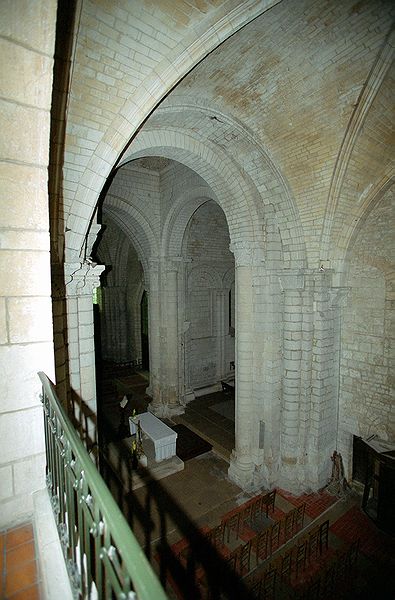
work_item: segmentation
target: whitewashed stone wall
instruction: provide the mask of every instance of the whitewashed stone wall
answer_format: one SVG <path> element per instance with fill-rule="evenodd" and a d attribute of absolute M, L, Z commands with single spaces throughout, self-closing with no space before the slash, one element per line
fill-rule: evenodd
<path fill-rule="evenodd" d="M 141 359 L 140 312 L 140 304 L 143 287 L 143 273 L 137 254 L 129 238 L 107 217 L 105 230 L 100 245 L 100 261 L 106 265 L 107 271 L 102 279 L 100 315 L 101 355 L 103 359 L 114 362 L 124 362 Z"/>
<path fill-rule="evenodd" d="M 365 437 L 373 435 L 393 443 L 395 436 L 394 367 L 394 339 L 395 335 L 393 311 L 395 242 L 393 233 L 395 229 L 394 214 L 394 194 L 391 188 L 367 217 L 358 231 L 349 253 L 349 280 L 350 290 L 346 307 L 343 312 L 342 345 L 340 371 L 340 425 L 339 440 L 346 464 L 347 474 L 351 476 L 352 458 L 352 435 Z"/>
<path fill-rule="evenodd" d="M 229 332 L 228 300 L 230 288 L 223 285 L 225 273 L 234 266 L 234 258 L 229 249 L 230 240 L 226 220 L 222 210 L 215 202 L 211 201 L 202 205 L 193 215 L 186 232 L 186 255 L 191 261 L 188 265 L 188 280 L 186 314 L 186 318 L 190 323 L 188 342 L 186 375 L 190 387 L 197 389 L 215 384 L 230 374 L 230 360 L 234 361 L 234 344 Z"/>
<path fill-rule="evenodd" d="M 201 177 L 181 165 L 165 170 L 130 166 L 141 171 L 135 183 L 139 206 L 132 199 L 129 174 L 120 170 L 110 192 L 112 217 L 135 242 L 150 290 L 154 387 L 167 403 L 174 401 L 182 388 L 182 362 L 173 358 L 185 328 L 185 281 L 189 263 L 184 263 L 180 242 L 190 215 L 189 202 L 197 186 L 219 202 L 227 214 L 229 228 L 240 242 L 256 240 L 264 259 L 239 264 L 236 311 L 246 328 L 239 337 L 240 372 L 245 378 L 240 407 L 236 463 L 249 469 L 245 482 L 262 467 L 263 483 L 280 481 L 280 470 L 294 488 L 324 482 L 327 457 L 337 439 L 348 457 L 352 433 L 376 432 L 383 437 L 393 438 L 393 398 L 390 361 L 392 260 L 389 237 L 389 212 L 378 225 L 374 211 L 349 252 L 350 304 L 342 310 L 338 291 L 318 269 L 322 258 L 326 268 L 341 263 L 354 222 L 360 219 L 372 189 L 380 188 L 392 174 L 391 116 L 393 92 L 390 76 L 381 82 L 390 61 L 390 52 L 377 61 L 391 26 L 389 3 L 379 0 L 363 3 L 330 1 L 323 10 L 320 2 L 209 2 L 199 6 L 180 0 L 147 9 L 146 2 L 83 3 L 74 46 L 72 87 L 67 107 L 65 155 L 55 193 L 60 207 L 53 220 L 65 235 L 68 332 L 64 338 L 69 345 L 57 357 L 58 374 L 70 380 L 73 391 L 94 408 L 95 398 L 91 293 L 101 270 L 84 263 L 85 238 L 104 181 L 142 122 L 165 94 L 195 66 L 179 85 L 177 102 L 168 96 L 166 120 L 160 112 L 147 133 L 143 128 L 135 139 L 141 151 L 151 146 L 191 166 Z M 6 451 L 2 453 L 2 516 L 18 515 L 29 509 L 29 490 L 40 484 L 42 475 L 35 465 L 43 456 L 36 373 L 39 368 L 53 375 L 49 266 L 47 176 L 50 98 L 56 3 L 4 0 L 0 5 L 1 81 L 1 144 L 0 357 L 2 368 L 0 432 Z M 295 258 L 305 277 L 302 287 L 280 284 L 283 268 L 295 269 Z M 340 326 L 342 335 L 340 407 L 336 399 Z M 63 314 L 55 304 L 56 343 L 64 326 Z M 264 449 L 259 446 L 257 422 L 265 422 Z M 187 205 L 183 218 L 176 220 L 177 202 Z M 239 65 L 240 49 L 245 50 L 244 71 Z M 374 77 L 374 64 L 383 75 Z M 98 230 L 92 225 L 89 242 Z M 225 301 L 217 294 L 215 306 Z"/>
<path fill-rule="evenodd" d="M 45 468 L 43 422 L 38 371 L 43 370 L 54 379 L 54 368 L 50 280 L 48 196 L 47 191 L 51 93 L 56 11 L 56 1 L 31 1 L 18 2 L 5 1 L 0 4 L 0 129 L 1 133 L 0 150 L 0 434 L 0 528 L 27 517 L 33 510 L 32 492 L 45 486 Z"/>

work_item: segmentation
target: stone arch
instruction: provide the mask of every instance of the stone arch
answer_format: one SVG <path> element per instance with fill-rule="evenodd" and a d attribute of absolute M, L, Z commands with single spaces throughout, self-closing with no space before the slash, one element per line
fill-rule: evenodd
<path fill-rule="evenodd" d="M 67 229 L 66 242 L 66 261 L 71 262 L 79 259 L 83 245 L 92 221 L 98 197 L 111 171 L 119 162 L 125 150 L 141 124 L 160 102 L 189 71 L 223 41 L 249 22 L 281 0 L 263 0 L 257 4 L 251 0 L 244 2 L 227 2 L 209 10 L 199 26 L 190 28 L 187 36 L 164 56 L 161 56 L 159 62 L 141 83 L 132 96 L 126 99 L 123 107 L 109 124 L 104 133 L 94 132 L 94 139 L 99 138 L 96 147 L 79 179 L 73 196 L 70 200 L 70 208 L 66 222 Z"/>
<path fill-rule="evenodd" d="M 130 242 L 126 234 L 123 236 L 117 236 L 116 243 L 115 252 L 107 237 L 104 237 L 101 241 L 98 257 L 101 263 L 108 265 L 113 263 L 113 262 L 117 264 L 117 272 L 114 276 L 114 284 L 118 285 L 122 282 L 127 266 L 127 262 L 128 254 L 126 250 Z M 119 223 L 116 223 L 110 216 L 110 225 L 119 232 L 120 229 Z"/>
<path fill-rule="evenodd" d="M 393 186 L 395 179 L 393 173 L 386 172 L 384 176 L 379 179 L 372 187 L 362 203 L 361 203 L 352 223 L 346 222 L 343 225 L 340 238 L 343 242 L 339 248 L 345 248 L 344 253 L 344 270 L 342 274 L 344 282 L 346 285 L 347 266 L 350 254 L 358 235 L 365 225 L 366 221 L 371 213 L 380 202 L 387 192 Z"/>
<path fill-rule="evenodd" d="M 214 193 L 215 199 L 223 210 L 226 216 L 231 237 L 235 242 L 246 241 L 257 244 L 262 247 L 264 240 L 262 221 L 262 217 L 256 210 L 255 203 L 251 202 L 251 196 L 257 193 L 250 182 L 246 182 L 237 165 L 228 158 L 224 152 L 217 149 L 211 144 L 205 144 L 196 137 L 182 133 L 171 131 L 160 131 L 156 136 L 154 132 L 141 132 L 134 146 L 134 152 L 126 158 L 124 162 L 145 156 L 151 156 L 160 155 L 185 165 L 195 172 L 207 183 Z"/>
<path fill-rule="evenodd" d="M 133 143 L 128 154 L 124 157 L 125 161 L 148 154 L 161 154 L 185 164 L 200 175 L 208 184 L 214 193 L 215 199 L 225 212 L 231 236 L 232 242 L 251 241 L 261 248 L 266 247 L 266 261 L 274 260 L 278 264 L 279 242 L 283 251 L 282 259 L 284 268 L 304 268 L 306 259 L 305 241 L 300 219 L 287 182 L 264 147 L 254 138 L 253 134 L 235 120 L 213 110 L 194 106 L 170 106 L 161 107 L 149 121 Z M 230 129 L 223 133 L 227 144 L 214 142 L 194 130 L 182 129 L 182 120 L 176 111 L 180 109 L 187 109 L 209 121 L 213 119 Z M 240 225 L 245 217 L 249 218 L 250 227 L 253 231 L 253 237 L 246 237 Z M 175 121 L 166 122 L 170 114 Z"/>
<path fill-rule="evenodd" d="M 167 217 L 163 228 L 163 232 L 161 244 L 161 252 L 163 256 L 173 256 L 181 255 L 185 231 L 189 221 L 196 210 L 206 202 L 212 198 L 207 197 L 208 189 L 204 186 L 200 187 L 193 187 L 187 194 L 183 194 L 176 199 Z"/>
<path fill-rule="evenodd" d="M 146 125 L 147 130 L 153 126 L 158 129 L 170 124 L 181 132 L 188 131 L 188 125 L 183 129 L 183 115 L 187 121 L 193 119 L 195 130 L 197 126 L 196 119 L 200 118 L 199 125 L 200 139 L 204 144 L 213 139 L 207 132 L 208 124 L 215 122 L 216 129 L 215 140 L 215 145 L 220 151 L 224 151 L 231 162 L 235 163 L 258 192 L 252 199 L 256 204 L 257 213 L 264 211 L 264 218 L 266 223 L 272 222 L 280 234 L 282 245 L 290 247 L 286 267 L 305 267 L 306 253 L 304 235 L 300 219 L 289 184 L 271 156 L 269 151 L 262 143 L 260 139 L 234 116 L 229 116 L 211 105 L 206 106 L 188 99 L 188 103 L 184 103 L 186 98 L 178 97 L 176 89 L 170 98 L 166 99 Z M 204 137 L 203 131 L 208 137 Z"/>
<path fill-rule="evenodd" d="M 222 283 L 223 287 L 228 288 L 230 288 L 234 283 L 234 269 L 228 269 L 224 274 L 222 279 Z"/>
<path fill-rule="evenodd" d="M 210 268 L 210 270 L 205 266 L 198 266 L 191 269 L 188 276 L 188 289 L 194 289 L 194 284 L 198 278 L 199 282 L 203 282 L 207 285 L 212 288 L 220 288 L 222 285 L 222 279 L 220 275 L 215 268 Z"/>
<path fill-rule="evenodd" d="M 128 302 L 129 274 L 130 265 L 135 264 L 140 274 L 138 253 L 127 232 L 122 229 L 122 219 L 114 219 L 108 212 L 106 221 L 109 231 L 106 229 L 98 247 L 98 256 L 101 262 L 112 267 L 105 280 L 101 279 L 100 339 L 101 355 L 103 359 L 116 362 L 121 361 L 128 361 L 136 358 L 136 345 L 133 334 L 135 327 L 136 317 L 131 315 L 130 306 Z"/>
<path fill-rule="evenodd" d="M 135 247 L 145 272 L 148 266 L 148 260 L 158 255 L 158 246 L 156 238 L 150 225 L 143 214 L 135 207 L 130 205 L 123 199 L 109 195 L 106 199 L 103 209 L 104 214 L 110 215 L 113 221 L 117 223 L 120 228 L 127 236 Z"/>
<path fill-rule="evenodd" d="M 361 172 L 360 165 L 368 165 L 364 163 L 363 152 L 364 148 L 363 137 L 369 135 L 369 120 L 373 119 L 372 128 L 382 127 L 381 123 L 375 121 L 381 113 L 381 109 L 375 118 L 373 114 L 375 106 L 381 100 L 382 92 L 386 85 L 392 91 L 390 74 L 393 67 L 393 41 L 395 33 L 391 27 L 368 75 L 346 129 L 337 157 L 330 184 L 321 234 L 321 257 L 325 260 L 335 259 L 341 269 L 352 233 L 358 224 L 368 205 L 381 188 L 386 187 L 386 181 L 393 177 L 392 156 L 384 157 L 384 169 L 379 181 L 374 186 L 370 181 L 370 188 L 363 202 L 356 206 L 355 200 L 359 194 L 358 188 L 352 187 L 352 183 L 356 178 L 353 169 Z M 392 104 L 387 107 L 390 122 L 392 115 Z M 349 195 L 354 202 L 350 203 Z M 351 186 L 347 191 L 347 185 Z"/>

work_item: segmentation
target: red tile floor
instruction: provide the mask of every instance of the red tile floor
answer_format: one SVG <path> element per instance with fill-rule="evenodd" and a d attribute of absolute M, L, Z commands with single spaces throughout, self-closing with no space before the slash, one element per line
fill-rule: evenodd
<path fill-rule="evenodd" d="M 40 600 L 38 565 L 36 561 L 33 529 L 32 524 L 28 523 L 15 528 L 0 532 L 0 557 L 1 579 L 1 588 L 0 597 L 5 600 Z"/>
<path fill-rule="evenodd" d="M 303 494 L 299 496 L 295 496 L 283 490 L 278 490 L 278 493 L 289 502 L 296 507 L 297 507 L 305 503 L 306 507 L 305 511 L 307 515 L 314 519 L 316 518 L 336 502 L 337 498 L 324 490 L 318 493 Z"/>
<path fill-rule="evenodd" d="M 379 530 L 366 514 L 361 510 L 358 497 L 350 495 L 342 500 L 325 490 L 316 493 L 293 496 L 282 490 L 278 490 L 275 509 L 270 516 L 273 522 L 282 519 L 288 510 L 305 503 L 306 525 L 329 519 L 329 546 L 320 560 L 313 564 L 293 581 L 292 587 L 286 586 L 275 594 L 279 600 L 296 597 L 299 589 L 335 559 L 337 552 L 349 546 L 353 541 L 360 540 L 358 566 L 350 587 L 340 598 L 347 599 L 369 600 L 374 597 L 380 600 L 395 600 L 395 541 L 393 537 Z M 244 525 L 243 531 L 238 537 L 238 544 L 247 542 L 256 533 Z M 176 556 L 188 546 L 187 539 L 182 539 L 171 548 Z M 226 548 L 228 540 L 224 539 L 225 546 L 217 546 L 217 550 L 226 559 L 233 547 Z M 177 599 L 183 600 L 184 598 L 174 581 L 169 580 Z M 227 513 L 228 516 L 241 508 L 237 507 Z M 278 507 L 278 500 L 285 512 Z M 321 596 L 313 596 L 318 600 Z M 267 567 L 263 564 L 263 571 Z"/>

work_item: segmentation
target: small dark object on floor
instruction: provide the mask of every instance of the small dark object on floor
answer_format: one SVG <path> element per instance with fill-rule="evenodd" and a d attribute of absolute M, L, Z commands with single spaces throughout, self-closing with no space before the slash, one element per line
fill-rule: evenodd
<path fill-rule="evenodd" d="M 179 424 L 175 425 L 170 425 L 172 429 L 177 432 L 177 436 L 176 453 L 179 458 L 185 462 L 200 455 L 210 451 L 212 449 L 212 445 L 210 444 L 183 424 Z"/>

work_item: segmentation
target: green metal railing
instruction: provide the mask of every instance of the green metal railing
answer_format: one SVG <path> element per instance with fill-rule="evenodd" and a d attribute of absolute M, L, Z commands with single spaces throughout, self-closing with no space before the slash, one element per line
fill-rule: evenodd
<path fill-rule="evenodd" d="M 87 598 L 134 600 L 166 600 L 167 596 L 122 513 L 90 457 L 56 396 L 53 385 L 44 373 L 39 374 L 43 390 L 42 394 L 47 462 L 47 485 L 63 551 L 74 597 L 78 599 Z"/>

